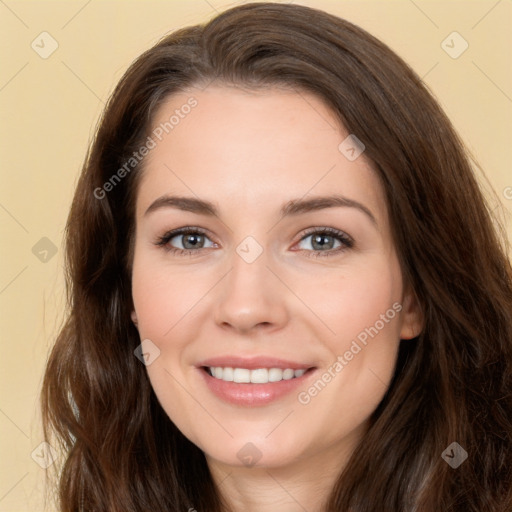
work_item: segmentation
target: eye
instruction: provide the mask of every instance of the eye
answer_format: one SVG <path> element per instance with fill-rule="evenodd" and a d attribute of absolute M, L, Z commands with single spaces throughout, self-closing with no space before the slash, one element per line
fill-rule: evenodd
<path fill-rule="evenodd" d="M 350 236 L 343 232 L 333 228 L 323 227 L 325 228 L 312 228 L 307 231 L 306 235 L 302 237 L 298 244 L 299 249 L 315 253 L 314 256 L 327 256 L 354 247 L 354 241 Z"/>
<path fill-rule="evenodd" d="M 156 245 L 164 247 L 167 251 L 184 254 L 190 254 L 194 252 L 200 252 L 198 250 L 217 246 L 207 237 L 205 231 L 199 228 L 185 227 L 167 232 L 156 241 Z"/>
<path fill-rule="evenodd" d="M 312 256 L 328 256 L 353 247 L 354 243 L 353 239 L 345 233 L 339 230 L 328 227 L 316 228 L 310 228 L 297 244 L 299 249 L 308 252 Z M 184 227 L 167 232 L 162 236 L 158 238 L 155 244 L 162 247 L 167 251 L 181 255 L 190 255 L 199 253 L 201 249 L 207 249 L 219 246 L 206 235 L 206 231 L 201 228 L 193 227 Z"/>

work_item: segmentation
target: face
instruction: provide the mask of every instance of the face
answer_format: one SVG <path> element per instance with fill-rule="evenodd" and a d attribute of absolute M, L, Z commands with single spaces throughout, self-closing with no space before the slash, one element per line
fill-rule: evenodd
<path fill-rule="evenodd" d="M 349 136 L 326 105 L 313 95 L 272 89 L 257 92 L 219 86 L 172 95 L 156 115 L 152 137 L 155 143 L 146 158 L 136 201 L 136 227 L 133 269 L 133 314 L 147 358 L 147 372 L 162 407 L 183 434 L 204 451 L 210 463 L 237 466 L 258 464 L 275 467 L 322 459 L 322 468 L 350 453 L 367 426 L 368 419 L 385 394 L 393 374 L 399 341 L 416 336 L 420 327 L 416 304 L 405 288 L 392 238 L 382 185 L 363 152 L 351 151 Z"/>

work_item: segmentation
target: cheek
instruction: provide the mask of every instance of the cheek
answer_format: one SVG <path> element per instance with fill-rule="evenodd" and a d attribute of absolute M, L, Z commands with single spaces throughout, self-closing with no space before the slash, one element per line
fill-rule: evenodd
<path fill-rule="evenodd" d="M 373 264 L 360 269 L 353 269 L 349 272 L 331 273 L 324 278 L 316 281 L 316 286 L 312 286 L 311 282 L 302 281 L 302 289 L 297 293 L 308 298 L 306 305 L 316 314 L 322 325 L 323 338 L 332 350 L 338 353 L 348 350 L 353 340 L 358 339 L 363 343 L 370 336 L 369 332 L 382 334 L 381 339 L 393 339 L 396 343 L 399 333 L 399 313 L 396 309 L 401 310 L 402 283 L 400 270 L 397 263 L 386 261 L 385 264 Z"/>
<path fill-rule="evenodd" d="M 399 344 L 400 327 L 401 295 L 402 283 L 400 273 L 390 266 L 375 274 L 367 273 L 364 279 L 345 280 L 343 293 L 337 294 L 336 305 L 330 318 L 336 334 L 330 344 L 330 349 L 336 360 L 334 386 L 330 398 L 335 402 L 340 400 L 348 410 L 354 411 L 352 421 L 367 417 L 373 412 L 389 387 L 394 372 Z"/>
<path fill-rule="evenodd" d="M 191 419 L 199 412 L 194 407 L 194 402 L 184 390 L 183 384 L 187 381 L 187 371 L 191 371 L 183 362 L 191 336 L 194 337 L 193 328 L 197 324 L 194 320 L 194 307 L 208 288 L 200 284 L 201 280 L 187 279 L 187 275 L 174 269 L 163 269 L 155 261 L 143 256 L 135 262 L 132 277 L 132 291 L 134 306 L 137 313 L 138 329 L 141 340 L 150 339 L 159 349 L 158 355 L 146 368 L 153 390 L 166 413 L 179 427 L 184 434 L 197 444 L 200 440 L 195 437 Z"/>
<path fill-rule="evenodd" d="M 325 281 L 321 287 L 309 287 L 310 306 L 322 320 L 322 326 L 318 333 L 323 332 L 322 338 L 329 354 L 329 360 L 325 361 L 325 367 L 319 375 L 320 382 L 315 389 L 304 390 L 303 403 L 309 403 L 310 398 L 316 401 L 315 407 L 332 407 L 332 404 L 341 403 L 355 414 L 351 417 L 342 420 L 355 422 L 370 414 L 378 404 L 386 392 L 394 371 L 399 343 L 401 321 L 400 317 L 402 292 L 402 283 L 400 270 L 397 261 L 385 264 L 369 266 L 359 272 L 355 271 Z M 324 394 L 322 381 L 329 390 Z M 314 398 L 321 392 L 323 397 L 318 399 Z"/>
<path fill-rule="evenodd" d="M 206 294 L 209 288 L 209 282 L 212 278 L 203 279 L 196 275 L 188 276 L 186 270 L 168 267 L 153 259 L 141 257 L 135 263 L 132 278 L 132 293 L 134 305 L 137 315 L 140 337 L 160 339 L 166 338 L 173 329 L 180 323 L 189 319 L 202 296 Z"/>

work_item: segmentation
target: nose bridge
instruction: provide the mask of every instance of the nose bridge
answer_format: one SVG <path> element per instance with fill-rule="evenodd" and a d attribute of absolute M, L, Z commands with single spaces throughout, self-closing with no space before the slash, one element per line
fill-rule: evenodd
<path fill-rule="evenodd" d="M 248 291 L 253 296 L 264 292 L 265 287 L 269 286 L 268 277 L 269 271 L 267 267 L 269 262 L 269 252 L 262 247 L 253 237 L 248 237 L 240 242 L 231 255 L 231 267 L 232 269 L 229 281 L 235 293 L 243 295 Z"/>
<path fill-rule="evenodd" d="M 279 282 L 269 269 L 270 255 L 268 251 L 252 237 L 246 237 L 235 249 L 230 256 L 230 271 L 223 280 L 216 302 L 216 320 L 218 324 L 229 325 L 240 330 L 248 330 L 260 324 L 279 326 L 287 320 L 284 290 L 279 290 Z"/>

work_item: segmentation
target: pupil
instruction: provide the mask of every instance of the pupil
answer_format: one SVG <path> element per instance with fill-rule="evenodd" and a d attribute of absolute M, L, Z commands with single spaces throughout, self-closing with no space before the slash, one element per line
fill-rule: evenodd
<path fill-rule="evenodd" d="M 194 248 L 202 245 L 201 243 L 203 236 L 203 235 L 194 234 L 190 234 L 185 236 L 185 240 L 183 244 L 184 248 L 187 249 Z"/>
<path fill-rule="evenodd" d="M 318 249 L 332 248 L 332 243 L 333 240 L 331 236 L 327 235 L 317 235 L 313 237 L 312 246 L 316 249 L 320 248 Z M 331 243 L 329 243 L 329 239 L 331 239 L 330 241 Z"/>

